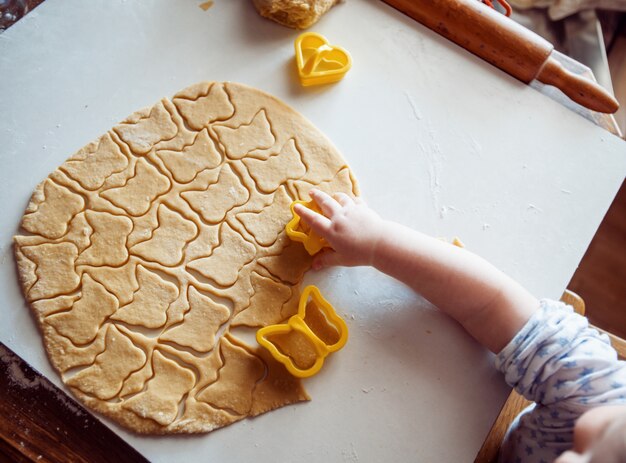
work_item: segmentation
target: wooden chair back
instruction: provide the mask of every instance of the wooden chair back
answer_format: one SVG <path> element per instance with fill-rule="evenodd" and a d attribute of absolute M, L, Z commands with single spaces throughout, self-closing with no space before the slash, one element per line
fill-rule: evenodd
<path fill-rule="evenodd" d="M 508 428 L 518 414 L 532 403 L 526 399 L 513 389 L 500 412 L 489 433 L 475 459 L 473 463 L 496 463 L 498 458 L 499 449 Z M 575 312 L 581 315 L 585 315 L 585 304 L 583 299 L 577 294 L 571 291 L 566 290 L 561 297 L 561 301 L 572 306 Z M 599 331 L 608 335 L 621 360 L 626 360 L 626 341 L 614 335 L 594 326 Z"/>

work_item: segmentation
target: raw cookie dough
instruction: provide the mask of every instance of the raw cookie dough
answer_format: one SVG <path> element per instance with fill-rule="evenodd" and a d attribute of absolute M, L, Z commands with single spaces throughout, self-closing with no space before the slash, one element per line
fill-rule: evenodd
<path fill-rule="evenodd" d="M 289 202 L 307 198 L 311 187 L 357 195 L 357 186 L 341 154 L 310 122 L 280 101 L 256 89 L 233 83 L 199 83 L 132 115 L 72 156 L 36 188 L 22 220 L 22 233 L 14 237 L 16 259 L 23 292 L 38 321 L 48 356 L 65 383 L 82 402 L 136 432 L 157 434 L 208 432 L 242 419 L 309 398 L 299 379 L 293 377 L 262 348 L 245 344 L 238 336 L 239 325 L 257 328 L 285 320 L 297 310 L 301 279 L 312 261 L 302 246 L 287 239 L 283 228 L 290 218 Z"/>
<path fill-rule="evenodd" d="M 260 15 L 285 26 L 297 29 L 306 29 L 318 21 L 322 15 L 326 13 L 331 7 L 341 0 L 252 0 Z"/>

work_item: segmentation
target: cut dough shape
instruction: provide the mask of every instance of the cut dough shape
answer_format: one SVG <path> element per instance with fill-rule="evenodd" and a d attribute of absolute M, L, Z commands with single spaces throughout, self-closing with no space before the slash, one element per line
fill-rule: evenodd
<path fill-rule="evenodd" d="M 83 274 L 81 288 L 81 297 L 71 306 L 71 310 L 50 315 L 44 321 L 54 327 L 58 333 L 68 338 L 76 345 L 83 345 L 92 342 L 97 335 L 101 325 L 107 318 L 118 309 L 118 300 L 105 289 L 101 284 L 96 282 L 87 274 Z"/>
<path fill-rule="evenodd" d="M 131 217 L 133 224 L 133 229 L 128 237 L 127 244 L 129 248 L 140 242 L 150 239 L 154 231 L 159 225 L 157 214 L 158 214 L 158 210 L 161 204 L 156 201 L 151 204 L 149 211 L 142 215 L 137 217 Z"/>
<path fill-rule="evenodd" d="M 186 91 L 184 90 L 175 95 L 173 101 L 183 117 L 191 128 L 198 131 L 208 126 L 215 121 L 226 120 L 233 116 L 235 109 L 231 103 L 228 95 L 224 89 L 223 85 L 219 83 L 211 83 L 208 91 L 202 95 L 196 92 L 203 86 L 194 86 Z"/>
<path fill-rule="evenodd" d="M 172 138 L 177 134 L 178 130 L 169 113 L 161 101 L 151 108 L 149 114 L 145 116 L 137 118 L 132 116 L 114 128 L 116 132 L 124 142 L 128 144 L 132 152 L 140 155 L 148 153 L 154 145 L 163 140 L 168 140 Z"/>
<path fill-rule="evenodd" d="M 154 376 L 148 381 L 146 391 L 126 401 L 122 408 L 130 410 L 143 418 L 150 418 L 162 426 L 170 424 L 177 416 L 179 409 L 179 404 L 186 393 L 192 388 L 195 378 L 194 374 L 188 369 L 182 367 L 177 363 L 165 357 L 157 351 L 152 355 Z"/>
<path fill-rule="evenodd" d="M 184 247 L 196 236 L 198 229 L 194 223 L 184 218 L 177 212 L 162 204 L 158 207 L 158 227 L 154 230 L 150 239 L 139 243 L 130 248 L 131 253 L 150 261 L 157 262 L 167 266 L 173 266 L 182 261 Z"/>
<path fill-rule="evenodd" d="M 93 229 L 87 220 L 86 213 L 83 211 L 73 217 L 69 224 L 68 232 L 64 237 L 64 241 L 70 242 L 76 245 L 80 255 L 91 243 L 90 238 L 93 233 Z"/>
<path fill-rule="evenodd" d="M 262 361 L 241 347 L 234 344 L 225 337 L 220 340 L 220 352 L 224 363 L 218 372 L 218 379 L 199 394 L 198 399 L 220 409 L 225 409 L 239 415 L 247 414 L 252 406 L 252 391 L 257 381 L 261 379 L 265 372 L 265 368 Z"/>
<path fill-rule="evenodd" d="M 133 227 L 132 221 L 126 217 L 116 216 L 108 213 L 100 212 L 95 212 L 87 210 L 86 215 L 87 221 L 92 228 L 93 232 L 90 237 L 91 243 L 80 255 L 77 261 L 78 265 L 103 266 L 118 266 L 124 263 L 128 258 L 129 253 L 125 243 Z"/>
<path fill-rule="evenodd" d="M 289 287 L 272 279 L 253 272 L 251 275 L 251 281 L 254 292 L 247 307 L 237 314 L 233 321 L 232 326 L 244 325 L 254 327 L 260 327 L 278 323 L 283 320 L 282 311 L 283 305 L 288 301 L 291 296 L 291 291 Z"/>
<path fill-rule="evenodd" d="M 101 192 L 100 196 L 108 200 L 114 205 L 122 208 L 129 214 L 133 216 L 138 216 L 146 213 L 150 208 L 151 203 L 155 198 L 164 193 L 169 189 L 170 183 L 166 177 L 159 173 L 156 168 L 143 159 L 141 159 L 136 163 L 134 176 L 128 179 L 127 183 L 121 187 L 117 187 Z"/>
<path fill-rule="evenodd" d="M 204 82 L 191 86 L 149 108 L 138 111 L 71 156 L 36 187 L 22 220 L 21 232 L 13 240 L 20 284 L 38 323 L 50 361 L 81 402 L 135 432 L 157 434 L 207 432 L 286 405 L 309 400 L 300 378 L 295 378 L 263 348 L 248 346 L 233 335 L 239 325 L 257 327 L 281 322 L 296 312 L 303 277 L 312 260 L 301 244 L 290 241 L 284 232 L 293 200 L 304 199 L 312 186 L 355 195 L 359 193 L 346 163 L 333 145 L 306 119 L 273 96 L 241 84 Z"/>
<path fill-rule="evenodd" d="M 76 346 L 68 339 L 59 335 L 55 328 L 45 323 L 41 323 L 40 326 L 47 340 L 46 348 L 49 356 L 55 368 L 62 373 L 77 367 L 84 367 L 93 364 L 95 357 L 104 351 L 105 347 L 104 339 L 108 326 L 101 328 L 94 341 L 87 345 L 83 346 Z"/>
<path fill-rule="evenodd" d="M 206 222 L 213 223 L 218 223 L 222 221 L 227 213 L 235 207 L 244 204 L 248 199 L 250 195 L 248 190 L 243 186 L 239 178 L 227 164 L 221 171 L 216 182 L 208 186 L 207 190 L 201 191 L 190 191 L 182 193 L 182 197 L 188 202 L 192 209 L 201 215 Z"/>
<path fill-rule="evenodd" d="M 136 262 L 131 260 L 121 267 L 92 267 L 88 268 L 88 272 L 91 277 L 100 283 L 111 293 L 116 296 L 121 306 L 132 302 L 133 295 L 138 288 L 136 276 Z"/>
<path fill-rule="evenodd" d="M 185 255 L 188 261 L 191 261 L 204 256 L 211 252 L 219 243 L 219 235 L 220 225 L 214 225 L 212 226 L 202 226 L 198 235 L 187 247 L 185 251 Z"/>
<path fill-rule="evenodd" d="M 67 173 L 69 177 L 81 184 L 81 186 L 88 190 L 96 190 L 100 188 L 108 177 L 115 173 L 123 171 L 127 166 L 129 162 L 127 156 L 123 154 L 120 148 L 114 141 L 110 133 L 107 133 L 98 140 L 91 143 L 79 151 L 62 165 L 60 169 Z"/>
<path fill-rule="evenodd" d="M 272 247 L 269 255 L 260 258 L 256 261 L 271 274 L 280 280 L 284 282 L 295 284 L 301 280 L 305 272 L 310 266 L 312 259 L 301 244 L 290 240 L 283 232 Z"/>
<path fill-rule="evenodd" d="M 65 187 L 59 185 L 47 178 L 40 187 L 44 190 L 39 194 L 35 194 L 31 203 L 28 207 L 27 212 L 31 210 L 33 211 L 24 215 L 21 226 L 27 231 L 52 239 L 59 238 L 63 236 L 67 231 L 70 220 L 84 208 L 84 201 L 82 197 L 72 192 Z"/>
<path fill-rule="evenodd" d="M 42 322 L 46 316 L 59 312 L 69 311 L 79 297 L 78 295 L 72 295 L 70 296 L 59 296 L 55 298 L 38 300 L 32 303 L 32 307 L 36 313 L 39 321 Z"/>
<path fill-rule="evenodd" d="M 164 325 L 167 319 L 166 312 L 170 305 L 178 296 L 178 290 L 176 286 L 170 282 L 162 279 L 158 274 L 151 272 L 139 264 L 137 267 L 137 278 L 139 289 L 134 293 L 132 302 L 127 305 L 121 307 L 111 318 L 115 320 L 119 320 L 132 325 L 139 325 L 148 328 L 157 328 Z"/>
<path fill-rule="evenodd" d="M 255 150 L 263 150 L 269 148 L 273 145 L 275 139 L 272 133 L 270 123 L 267 117 L 265 110 L 260 110 L 249 123 L 233 128 L 226 126 L 216 126 L 215 129 L 220 141 L 224 147 L 227 155 L 232 159 L 241 159 L 249 153 Z"/>
<path fill-rule="evenodd" d="M 74 265 L 78 256 L 78 251 L 75 245 L 68 243 L 51 244 L 47 243 L 35 246 L 22 247 L 20 250 L 24 255 L 28 259 L 34 264 L 34 272 L 36 275 L 36 281 L 30 288 L 27 293 L 27 298 L 31 301 L 43 298 L 49 298 L 64 294 L 68 294 L 78 287 L 79 283 L 79 277 L 75 270 Z"/>
<path fill-rule="evenodd" d="M 358 195 L 358 191 L 356 188 L 356 184 L 349 169 L 345 167 L 334 175 L 332 179 L 323 181 L 317 184 L 304 181 L 296 181 L 294 184 L 298 197 L 304 198 L 308 198 L 310 190 L 314 188 L 330 194 L 332 194 L 338 191 L 342 191 L 352 196 Z M 345 191 L 345 185 L 353 185 L 352 189 L 348 191 Z"/>
<path fill-rule="evenodd" d="M 200 171 L 217 167 L 221 161 L 221 155 L 216 149 L 214 143 L 209 135 L 208 130 L 203 129 L 196 137 L 192 144 L 184 148 L 182 152 L 167 150 L 157 151 L 156 155 L 161 159 L 166 167 L 172 174 L 175 180 L 180 183 L 187 183 L 193 180 Z"/>
<path fill-rule="evenodd" d="M 188 290 L 188 297 L 190 308 L 185 315 L 182 323 L 170 329 L 160 336 L 161 340 L 174 342 L 183 346 L 190 347 L 199 352 L 207 352 L 212 349 L 215 342 L 217 332 L 219 327 L 229 319 L 230 315 L 230 310 L 222 304 L 218 304 L 208 297 L 203 295 L 191 285 Z"/>
<path fill-rule="evenodd" d="M 146 362 L 142 368 L 131 373 L 125 381 L 119 394 L 119 397 L 126 398 L 126 396 L 137 394 L 143 390 L 146 383 L 153 375 L 152 362 Z"/>
<path fill-rule="evenodd" d="M 96 357 L 94 364 L 82 370 L 66 381 L 69 386 L 79 389 L 83 392 L 94 396 L 102 400 L 112 399 L 119 391 L 125 378 L 133 371 L 138 369 L 146 362 L 146 356 L 142 350 L 133 345 L 131 341 L 114 326 L 110 326 L 107 331 L 105 339 L 105 350 Z"/>
<path fill-rule="evenodd" d="M 253 235 L 256 241 L 262 246 L 266 247 L 272 245 L 277 239 L 281 232 L 285 229 L 285 225 L 292 217 L 290 209 L 291 199 L 282 187 L 274 193 L 271 203 L 262 209 L 257 211 L 240 213 L 236 217 L 244 226 L 249 233 Z"/>
<path fill-rule="evenodd" d="M 189 268 L 197 271 L 206 277 L 212 279 L 222 286 L 228 286 L 234 284 L 241 269 L 254 258 L 256 251 L 255 247 L 250 243 L 245 240 L 226 223 L 222 227 L 220 234 L 220 244 L 215 248 L 210 256 L 192 261 L 188 266 Z"/>
<path fill-rule="evenodd" d="M 297 179 L 306 174 L 306 167 L 303 163 L 294 139 L 290 139 L 282 148 L 278 154 L 271 156 L 265 160 L 249 158 L 243 160 L 251 175 L 261 192 L 270 193 L 274 191 L 283 183 L 287 180 Z"/>

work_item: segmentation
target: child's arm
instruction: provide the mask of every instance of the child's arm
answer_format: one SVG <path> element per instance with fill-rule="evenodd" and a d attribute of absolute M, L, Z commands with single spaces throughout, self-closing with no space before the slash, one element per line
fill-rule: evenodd
<path fill-rule="evenodd" d="M 313 263 L 315 269 L 333 265 L 344 265 L 349 266 L 370 265 L 406 284 L 456 320 L 476 339 L 493 352 L 499 352 L 522 327 L 538 307 L 538 301 L 522 287 L 483 259 L 467 251 L 392 222 L 383 220 L 359 198 L 353 199 L 341 192 L 333 197 L 313 189 L 311 196 L 322 210 L 323 216 L 300 205 L 296 206 L 296 211 L 315 232 L 326 239 L 333 249 L 324 251 L 316 256 Z"/>

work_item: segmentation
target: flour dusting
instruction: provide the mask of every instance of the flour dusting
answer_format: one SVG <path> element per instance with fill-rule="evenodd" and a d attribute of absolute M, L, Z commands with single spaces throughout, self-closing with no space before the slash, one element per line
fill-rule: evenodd
<path fill-rule="evenodd" d="M 441 187 L 441 174 L 443 170 L 443 154 L 440 145 L 437 143 L 434 132 L 429 126 L 428 137 L 428 145 L 425 145 L 422 141 L 418 142 L 418 146 L 422 152 L 426 157 L 428 161 L 428 166 L 429 188 L 435 212 L 439 214 L 442 219 L 443 217 L 440 201 Z"/>
<path fill-rule="evenodd" d="M 54 394 L 59 401 L 71 412 L 78 416 L 86 416 L 86 412 L 79 406 L 66 396 L 65 394 L 43 378 L 33 373 L 33 378 L 29 378 L 21 366 L 20 360 L 16 357 L 10 354 L 3 349 L 0 349 L 0 363 L 6 365 L 6 370 L 10 385 L 22 389 L 28 389 L 43 388 Z"/>
<path fill-rule="evenodd" d="M 468 144 L 469 152 L 477 157 L 481 157 L 482 153 L 482 148 L 480 144 L 472 137 L 470 135 Z"/>
<path fill-rule="evenodd" d="M 352 442 L 349 449 L 343 449 L 342 452 L 343 460 L 346 462 L 350 462 L 355 463 L 359 461 L 359 458 Z"/>
<path fill-rule="evenodd" d="M 413 116 L 417 121 L 421 121 L 423 117 L 411 95 L 406 91 L 404 91 L 405 98 L 406 98 L 411 108 Z"/>

